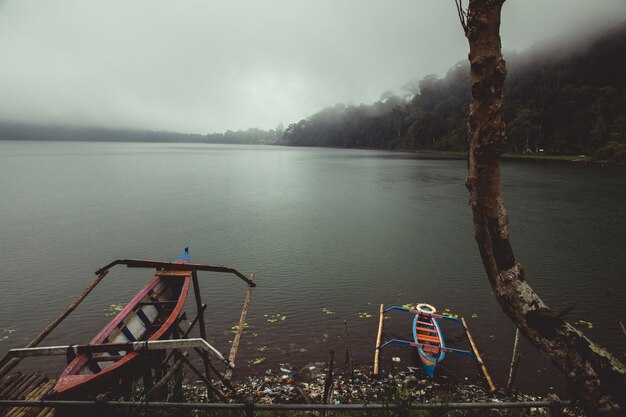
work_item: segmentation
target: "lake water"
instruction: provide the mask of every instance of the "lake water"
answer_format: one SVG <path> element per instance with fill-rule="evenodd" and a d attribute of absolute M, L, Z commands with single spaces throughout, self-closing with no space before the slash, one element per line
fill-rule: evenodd
<path fill-rule="evenodd" d="M 25 344 L 66 307 L 94 278 L 93 271 L 117 258 L 171 260 L 188 244 L 193 262 L 229 265 L 257 278 L 248 324 L 238 356 L 238 376 L 274 369 L 287 362 L 297 367 L 327 359 L 329 349 L 336 349 L 341 367 L 346 347 L 344 320 L 348 323 L 355 363 L 362 366 L 372 364 L 379 305 L 427 302 L 465 317 L 497 385 L 505 385 L 515 329 L 493 298 L 472 234 L 471 212 L 464 183 L 467 162 L 458 159 L 381 151 L 186 144 L 32 142 L 0 142 L 0 354 Z M 578 304 L 568 320 L 593 323 L 577 325 L 623 360 L 626 342 L 618 321 L 626 321 L 625 241 L 626 169 L 553 163 L 503 162 L 504 198 L 509 211 L 511 240 L 517 259 L 527 267 L 529 282 L 555 310 Z M 42 345 L 87 343 L 109 319 L 110 304 L 126 303 L 151 278 L 151 272 L 118 267 Z M 247 287 L 230 275 L 200 274 L 202 293 L 207 306 L 209 341 L 227 353 Z M 563 380 L 545 359 L 524 341 L 517 386 L 533 392 L 563 391 Z M 451 379 L 480 382 L 477 369 L 465 358 L 446 357 L 441 374 Z M 410 338 L 410 317 L 396 312 L 385 323 L 386 337 Z M 410 351 L 392 347 L 385 352 L 383 368 L 412 366 Z M 64 357 L 30 361 L 27 366 L 58 372 L 64 367 Z M 448 345 L 466 346 L 453 330 Z M 259 358 L 267 359 L 257 366 L 247 362 Z M 401 358 L 400 365 L 391 363 L 393 355 Z M 193 297 L 190 293 L 188 312 L 193 310 Z"/>

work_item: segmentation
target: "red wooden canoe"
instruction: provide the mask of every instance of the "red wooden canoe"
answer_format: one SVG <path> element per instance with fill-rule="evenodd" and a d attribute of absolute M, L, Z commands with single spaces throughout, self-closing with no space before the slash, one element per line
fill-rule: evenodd
<path fill-rule="evenodd" d="M 91 340 L 90 344 L 122 343 L 167 338 L 181 313 L 186 300 L 191 278 L 191 271 L 179 271 L 157 270 L 152 280 Z M 96 388 L 104 387 L 120 376 L 124 370 L 129 370 L 139 357 L 139 352 L 124 353 L 114 351 L 79 355 L 64 370 L 50 395 L 56 398 L 65 398 L 88 394 Z M 189 264 L 188 248 L 173 262 Z"/>

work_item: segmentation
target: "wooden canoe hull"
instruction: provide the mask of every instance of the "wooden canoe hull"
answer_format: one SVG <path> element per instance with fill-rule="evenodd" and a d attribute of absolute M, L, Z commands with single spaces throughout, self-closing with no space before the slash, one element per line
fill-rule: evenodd
<path fill-rule="evenodd" d="M 433 377 L 437 363 L 443 360 L 446 352 L 440 349 L 446 347 L 438 321 L 430 315 L 416 314 L 413 321 L 413 337 L 415 342 L 425 346 L 417 348 L 418 354 L 422 367 L 429 376 Z"/>
<path fill-rule="evenodd" d="M 152 280 L 90 341 L 90 344 L 121 343 L 139 340 L 158 340 L 169 336 L 178 319 L 185 303 L 191 280 L 191 271 L 157 271 Z M 127 374 L 131 374 L 143 357 L 139 352 L 124 353 L 112 351 L 90 355 L 84 354 L 78 356 L 67 366 L 50 395 L 55 398 L 70 398 L 83 397 L 114 383 Z"/>

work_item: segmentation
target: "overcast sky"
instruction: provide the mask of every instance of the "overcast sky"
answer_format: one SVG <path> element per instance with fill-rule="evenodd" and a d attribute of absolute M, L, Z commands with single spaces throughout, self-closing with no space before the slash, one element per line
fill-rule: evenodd
<path fill-rule="evenodd" d="M 401 86 L 409 80 L 433 73 L 443 76 L 449 67 L 467 56 L 467 44 L 458 21 L 453 0 L 204 0 L 200 1 L 60 0 L 0 0 L 0 121 L 9 121 L 151 129 L 203 133 L 259 127 L 266 129 L 295 122 L 337 102 L 360 104 L 374 102 L 386 89 L 402 93 Z M 626 19 L 626 0 L 509 0 L 504 4 L 501 30 L 504 49 L 522 50 L 545 38 L 566 35 Z"/>

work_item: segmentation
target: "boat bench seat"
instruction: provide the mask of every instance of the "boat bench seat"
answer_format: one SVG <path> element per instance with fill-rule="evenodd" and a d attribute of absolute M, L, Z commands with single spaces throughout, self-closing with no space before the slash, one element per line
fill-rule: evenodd
<path fill-rule="evenodd" d="M 438 333 L 435 329 L 422 327 L 416 327 L 416 331 L 420 331 L 425 332 L 436 334 Z"/>
<path fill-rule="evenodd" d="M 417 335 L 418 340 L 421 341 L 437 343 L 439 344 L 440 343 L 440 339 L 437 337 L 432 336 L 428 335 Z"/>
<path fill-rule="evenodd" d="M 137 304 L 141 305 L 174 305 L 179 301 L 175 300 L 171 300 L 169 301 L 142 301 Z"/>
<path fill-rule="evenodd" d="M 125 356 L 123 355 L 112 355 L 108 356 L 104 356 L 92 357 L 91 360 L 98 362 L 114 362 L 119 360 L 123 358 Z"/>

